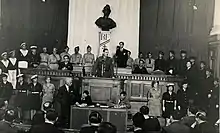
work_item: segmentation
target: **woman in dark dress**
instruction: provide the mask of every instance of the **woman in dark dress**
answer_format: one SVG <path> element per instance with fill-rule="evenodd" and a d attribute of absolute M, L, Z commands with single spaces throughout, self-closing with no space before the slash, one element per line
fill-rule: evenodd
<path fill-rule="evenodd" d="M 171 84 L 171 83 L 167 85 L 167 92 L 164 93 L 162 99 L 162 109 L 163 113 L 162 115 L 166 120 L 166 124 L 168 124 L 173 111 L 176 110 L 177 101 L 176 98 L 176 93 L 174 91 L 174 84 Z"/>
<path fill-rule="evenodd" d="M 27 97 L 28 83 L 24 81 L 24 76 L 23 74 L 19 74 L 17 77 L 17 82 L 16 86 L 17 96 L 15 102 L 15 103 L 19 110 L 19 118 L 23 120 L 26 119 L 23 117 L 23 113 L 24 113 L 28 111 L 28 106 L 27 101 L 28 101 Z"/>

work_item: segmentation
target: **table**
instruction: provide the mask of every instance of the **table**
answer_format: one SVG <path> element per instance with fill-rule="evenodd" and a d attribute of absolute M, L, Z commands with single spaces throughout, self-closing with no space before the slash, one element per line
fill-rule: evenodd
<path fill-rule="evenodd" d="M 96 108 L 98 107 L 91 108 L 87 107 L 81 108 L 82 107 L 71 106 L 71 110 L 70 127 L 71 129 L 75 129 L 80 130 L 81 126 L 84 124 L 88 124 L 88 119 L 89 115 L 92 111 L 96 111 L 100 113 L 102 115 L 104 123 L 105 122 L 109 122 L 114 124 L 117 128 L 118 132 L 123 133 L 125 133 L 127 129 L 128 109 L 123 109 L 105 108 Z"/>

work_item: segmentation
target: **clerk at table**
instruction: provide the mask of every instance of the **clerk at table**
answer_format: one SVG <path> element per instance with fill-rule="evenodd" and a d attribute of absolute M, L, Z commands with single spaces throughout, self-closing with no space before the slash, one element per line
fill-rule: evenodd
<path fill-rule="evenodd" d="M 124 91 L 123 91 L 120 93 L 120 97 L 119 98 L 112 101 L 109 101 L 107 104 L 108 106 L 116 108 L 123 108 L 130 109 L 131 107 L 129 100 L 127 98 L 127 93 Z"/>

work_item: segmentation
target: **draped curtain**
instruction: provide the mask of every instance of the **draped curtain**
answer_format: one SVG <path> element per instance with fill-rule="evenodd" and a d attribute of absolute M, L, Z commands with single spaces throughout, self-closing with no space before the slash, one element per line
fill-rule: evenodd
<path fill-rule="evenodd" d="M 208 52 L 207 49 L 208 45 L 209 33 L 212 28 L 213 15 L 214 9 L 214 0 L 141 0 L 140 17 L 140 45 L 139 50 L 144 53 L 151 51 L 154 55 L 156 57 L 159 50 L 164 51 L 167 58 L 169 50 L 174 50 L 179 58 L 179 53 L 182 48 L 187 51 L 189 55 L 198 57 L 198 60 L 207 60 L 207 56 Z"/>
<path fill-rule="evenodd" d="M 70 52 L 72 55 L 75 46 L 79 46 L 81 54 L 86 52 L 86 48 L 88 44 L 92 46 L 92 50 L 95 55 L 97 54 L 99 45 L 98 37 L 98 33 L 100 30 L 95 24 L 96 19 L 97 19 L 101 16 L 103 16 L 102 11 L 103 7 L 108 3 L 111 7 L 111 11 L 110 18 L 116 21 L 117 27 L 111 31 L 111 43 L 109 49 L 111 55 L 115 53 L 116 47 L 120 41 L 125 41 L 125 48 L 131 51 L 133 57 L 137 57 L 139 46 L 139 16 L 140 0 L 69 0 L 69 15 L 68 38 L 68 42 L 67 44 L 70 48 Z"/>

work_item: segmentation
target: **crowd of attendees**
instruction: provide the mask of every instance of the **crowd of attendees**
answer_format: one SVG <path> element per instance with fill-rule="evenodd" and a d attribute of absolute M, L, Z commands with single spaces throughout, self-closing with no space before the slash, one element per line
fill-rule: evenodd
<path fill-rule="evenodd" d="M 84 91 L 81 95 L 78 88 L 73 87 L 72 78 L 65 78 L 65 84 L 58 89 L 51 82 L 51 77 L 45 77 L 45 83 L 42 84 L 38 82 L 38 75 L 33 75 L 29 84 L 24 79 L 25 76 L 19 72 L 19 68 L 31 68 L 59 70 L 73 70 L 74 65 L 80 65 L 95 66 L 108 72 L 113 66 L 118 67 L 131 68 L 133 73 L 142 74 L 154 74 L 154 72 L 160 71 L 166 74 L 182 76 L 184 80 L 179 84 L 180 88 L 176 93 L 173 83 L 167 84 L 167 91 L 161 95 L 161 89 L 158 81 L 152 81 L 151 88 L 148 93 L 148 107 L 145 106 L 141 107 L 140 111 L 133 116 L 134 132 L 146 132 L 154 130 L 161 132 L 173 133 L 186 132 L 206 133 L 206 128 L 214 132 L 213 126 L 219 118 L 219 80 L 213 77 L 213 72 L 206 67 L 206 63 L 202 60 L 198 65 L 195 57 L 187 58 L 187 52 L 181 50 L 180 59 L 176 60 L 174 51 L 169 51 L 169 57 L 166 61 L 164 58 L 164 53 L 160 51 L 157 59 L 153 59 L 152 53 L 148 53 L 146 59 L 141 52 L 138 58 L 134 60 L 130 57 L 131 51 L 124 49 L 124 43 L 120 42 L 115 54 L 113 58 L 108 57 L 108 50 L 104 49 L 103 57 L 99 58 L 95 61 L 95 56 L 91 53 L 92 48 L 88 45 L 87 52 L 82 56 L 79 52 L 79 47 L 75 47 L 75 53 L 71 55 L 68 53 L 69 49 L 67 46 L 62 53 L 58 54 L 56 48 L 53 48 L 52 54 L 48 54 L 46 46 L 42 50 L 43 52 L 39 54 L 37 46 L 32 46 L 28 50 L 26 43 L 22 43 L 19 51 L 3 52 L 0 64 L 1 75 L 0 90 L 0 98 L 4 103 L 1 109 L 5 111 L 14 92 L 16 95 L 14 106 L 18 109 L 18 118 L 23 121 L 32 119 L 34 125 L 38 125 L 32 127 L 31 132 L 38 133 L 40 128 L 42 128 L 42 133 L 47 131 L 43 128 L 47 127 L 55 132 L 61 132 L 47 123 L 61 127 L 69 127 L 70 115 L 70 105 L 74 105 L 82 107 L 87 106 L 98 106 L 90 100 L 92 99 L 88 91 Z M 110 128 L 111 132 L 114 133 L 116 129 L 111 123 L 102 123 L 102 117 L 96 112 L 91 114 L 91 119 L 89 116 L 89 125 L 82 128 L 81 132 L 92 132 L 100 128 L 101 133 Z M 122 108 L 131 108 L 126 92 L 122 91 L 119 98 L 115 101 L 108 101 L 107 104 L 109 107 Z M 151 118 L 151 116 L 158 117 L 162 117 L 166 119 L 166 127 L 162 128 L 156 118 Z M 104 76 L 102 70 L 100 70 L 100 76 Z M 26 118 L 26 114 L 30 114 L 30 118 Z M 51 110 L 47 112 L 48 109 L 54 108 L 57 110 Z M 95 123 L 93 119 L 95 113 Z M 43 116 L 46 111 L 46 117 Z M 4 123 L 5 119 L 1 118 Z M 38 124 L 43 122 L 44 125 Z M 99 63 L 102 64 L 100 68 Z"/>

